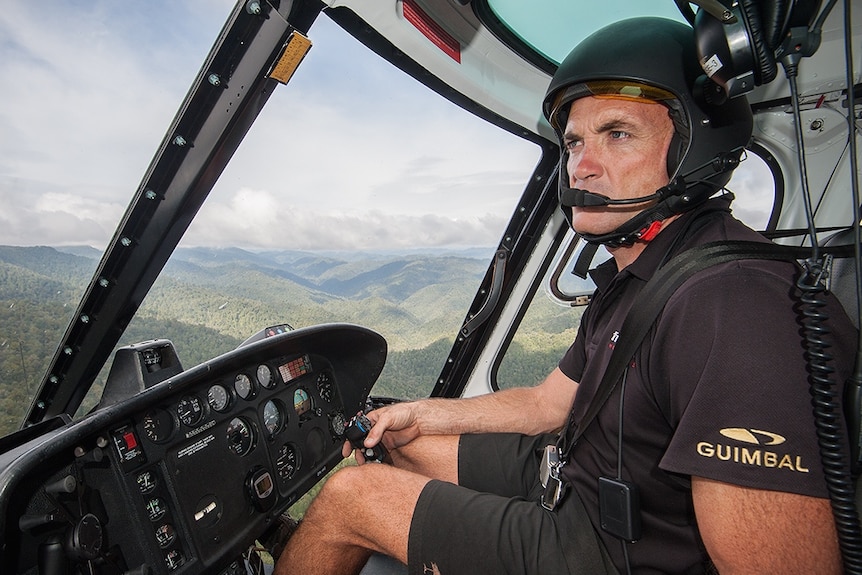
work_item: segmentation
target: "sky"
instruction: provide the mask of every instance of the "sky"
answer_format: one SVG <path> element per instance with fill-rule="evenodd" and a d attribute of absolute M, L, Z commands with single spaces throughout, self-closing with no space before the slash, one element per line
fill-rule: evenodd
<path fill-rule="evenodd" d="M 289 85 L 278 87 L 184 237 L 182 245 L 271 249 L 364 249 L 495 245 L 538 158 L 538 148 L 479 120 L 436 95 L 372 54 L 323 16 L 308 33 L 314 45 Z M 117 2 L 113 0 L 8 2 L 0 15 L 0 240 L 3 245 L 88 245 L 105 248 L 234 3 L 227 0 Z"/>
<path fill-rule="evenodd" d="M 308 33 L 314 45 L 288 86 L 278 86 L 184 237 L 182 246 L 323 250 L 495 246 L 538 159 L 539 148 L 478 119 L 435 94 L 375 56 L 322 15 Z M 46 0 L 42 2 L 7 2 L 0 15 L 0 245 L 106 246 L 234 3 L 229 0 L 151 0 L 139 3 L 110 0 Z M 735 178 L 744 192 L 757 185 L 757 178 L 747 173 Z"/>

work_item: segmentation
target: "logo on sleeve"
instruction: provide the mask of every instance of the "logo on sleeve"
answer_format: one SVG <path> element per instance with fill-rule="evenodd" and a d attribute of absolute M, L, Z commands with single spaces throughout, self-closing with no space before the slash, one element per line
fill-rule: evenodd
<path fill-rule="evenodd" d="M 785 469 L 795 472 L 808 473 L 809 469 L 803 464 L 801 456 L 790 453 L 778 447 L 785 443 L 786 438 L 778 434 L 764 430 L 740 428 L 725 428 L 718 431 L 728 441 L 710 442 L 702 441 L 696 444 L 697 454 L 703 457 L 716 459 L 720 461 L 766 468 Z"/>

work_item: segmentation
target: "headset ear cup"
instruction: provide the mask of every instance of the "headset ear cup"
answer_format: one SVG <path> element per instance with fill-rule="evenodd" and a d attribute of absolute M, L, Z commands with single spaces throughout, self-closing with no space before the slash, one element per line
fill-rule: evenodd
<path fill-rule="evenodd" d="M 758 7 L 753 0 L 741 0 L 740 5 L 742 14 L 748 33 L 753 52 L 755 84 L 762 85 L 770 82 L 777 76 L 777 66 L 772 49 L 768 46 L 766 37 L 762 26 Z"/>

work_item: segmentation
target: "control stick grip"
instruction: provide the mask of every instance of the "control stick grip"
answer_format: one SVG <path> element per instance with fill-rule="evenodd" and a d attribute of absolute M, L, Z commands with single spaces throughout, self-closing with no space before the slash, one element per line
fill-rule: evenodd
<path fill-rule="evenodd" d="M 365 447 L 364 441 L 373 426 L 373 424 L 361 411 L 347 423 L 345 429 L 345 435 L 353 447 L 361 451 L 366 459 L 370 461 L 382 462 L 388 455 L 388 451 L 381 442 L 372 447 Z"/>

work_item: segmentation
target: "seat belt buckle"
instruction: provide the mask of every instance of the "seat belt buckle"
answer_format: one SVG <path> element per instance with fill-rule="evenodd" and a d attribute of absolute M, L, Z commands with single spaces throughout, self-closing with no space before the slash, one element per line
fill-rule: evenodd
<path fill-rule="evenodd" d="M 555 445 L 549 445 L 545 447 L 539 471 L 540 481 L 544 489 L 541 498 L 541 504 L 543 508 L 550 511 L 554 511 L 565 495 L 566 491 L 566 484 L 560 477 L 560 471 L 564 464 L 559 458 L 559 454 Z"/>
<path fill-rule="evenodd" d="M 545 446 L 539 470 L 540 482 L 543 487 L 547 487 L 551 468 L 559 465 L 559 453 L 556 445 L 552 444 Z"/>

